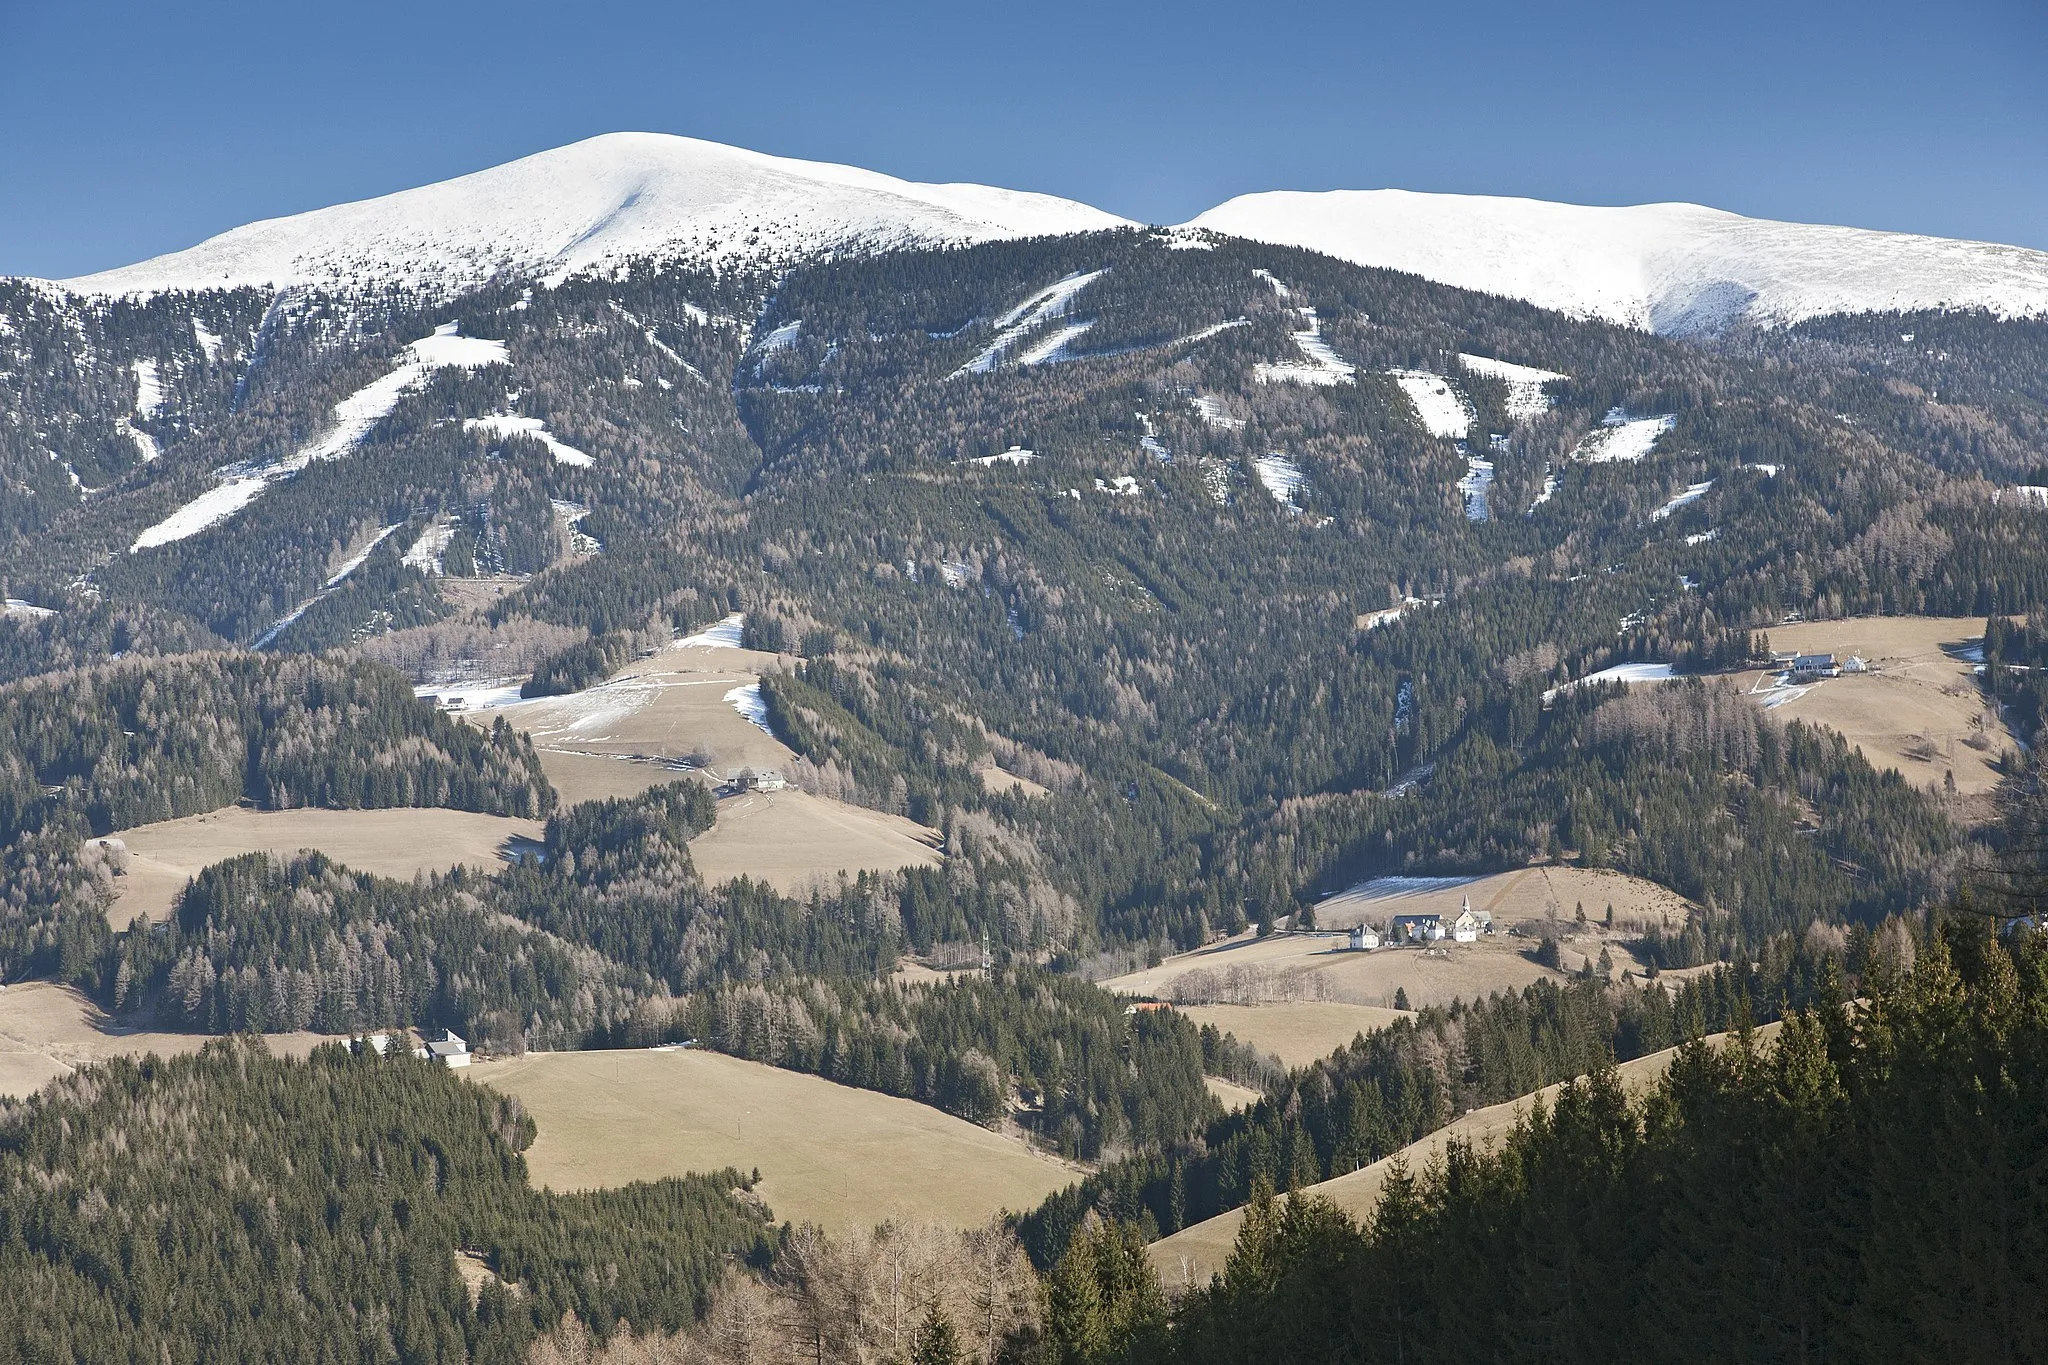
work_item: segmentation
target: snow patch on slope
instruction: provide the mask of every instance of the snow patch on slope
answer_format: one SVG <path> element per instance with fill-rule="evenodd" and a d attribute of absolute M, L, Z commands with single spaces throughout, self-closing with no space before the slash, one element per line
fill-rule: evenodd
<path fill-rule="evenodd" d="M 1461 353 L 1457 359 L 1467 371 L 1501 380 L 1508 386 L 1507 416 L 1513 421 L 1524 422 L 1539 416 L 1553 405 L 1545 390 L 1545 385 L 1569 378 L 1564 374 L 1479 356 Z"/>
<path fill-rule="evenodd" d="M 1299 514 L 1298 494 L 1308 485 L 1307 476 L 1297 463 L 1277 451 L 1256 457 L 1252 461 L 1255 473 L 1273 499 L 1291 514 Z"/>
<path fill-rule="evenodd" d="M 1580 441 L 1571 458 L 1588 463 L 1638 462 L 1648 456 L 1658 440 L 1676 425 L 1676 417 L 1668 414 L 1636 418 L 1617 407 L 1609 410 L 1601 424 Z"/>
<path fill-rule="evenodd" d="M 1428 432 L 1434 437 L 1461 440 L 1467 437 L 1473 417 L 1470 407 L 1445 378 L 1427 371 L 1411 370 L 1393 370 L 1388 372 L 1396 380 Z"/>
<path fill-rule="evenodd" d="M 323 436 L 283 460 L 255 468 L 232 467 L 221 483 L 142 532 L 131 545 L 130 554 L 191 537 L 238 514 L 272 484 L 289 480 L 314 461 L 338 458 L 359 443 L 412 389 L 422 386 L 436 369 L 447 367 L 473 368 L 510 362 L 504 341 L 460 337 L 456 323 L 447 323 L 408 347 L 408 355 L 394 370 L 334 405 L 332 426 Z"/>
<path fill-rule="evenodd" d="M 526 416 L 496 414 L 479 418 L 466 419 L 463 424 L 465 430 L 482 431 L 500 437 L 525 437 L 537 441 L 547 449 L 558 464 L 587 468 L 595 464 L 594 457 L 561 441 L 550 431 L 542 419 Z"/>

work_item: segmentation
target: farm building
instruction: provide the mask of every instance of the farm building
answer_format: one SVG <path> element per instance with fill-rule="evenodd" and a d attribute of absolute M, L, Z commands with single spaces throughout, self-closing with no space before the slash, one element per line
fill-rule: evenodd
<path fill-rule="evenodd" d="M 1351 951 L 1368 951 L 1380 947 L 1381 939 L 1377 932 L 1369 925 L 1362 923 L 1349 930 L 1347 945 Z"/>
<path fill-rule="evenodd" d="M 1395 915 L 1390 923 L 1390 935 L 1396 942 L 1434 942 L 1442 940 L 1446 933 L 1440 914 L 1431 912 Z"/>
<path fill-rule="evenodd" d="M 1845 674 L 1861 674 L 1868 671 L 1868 664 L 1864 659 L 1858 656 L 1851 655 L 1841 662 L 1841 672 Z"/>
<path fill-rule="evenodd" d="M 769 792 L 783 790 L 789 785 L 786 779 L 779 771 L 744 768 L 732 780 L 732 786 L 735 791 L 743 793 L 756 791 Z"/>
<path fill-rule="evenodd" d="M 439 1039 L 427 1041 L 422 1047 L 415 1049 L 415 1056 L 437 1060 L 450 1069 L 465 1067 L 471 1064 L 472 1059 L 466 1040 L 444 1028 Z"/>
<path fill-rule="evenodd" d="M 1793 659 L 1790 670 L 1792 677 L 1796 680 L 1813 680 L 1835 676 L 1840 672 L 1833 654 L 1801 654 Z"/>

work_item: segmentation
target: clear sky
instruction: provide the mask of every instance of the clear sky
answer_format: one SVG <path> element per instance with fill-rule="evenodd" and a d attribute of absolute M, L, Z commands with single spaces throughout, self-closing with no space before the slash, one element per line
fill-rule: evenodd
<path fill-rule="evenodd" d="M 847 162 L 914 179 L 977 181 L 1067 195 L 1134 218 L 1173 223 L 1237 193 L 1273 188 L 1401 187 L 1613 203 L 1687 199 L 1754 215 L 1974 237 L 2048 248 L 2048 5 L 2041 0 L 1406 0 L 951 3 L 876 5 L 790 0 L 642 3 L 439 0 L 164 4 L 0 0 L 0 272 L 65 277 L 177 249 L 243 222 L 431 182 L 604 131 L 682 132 L 783 155 Z"/>

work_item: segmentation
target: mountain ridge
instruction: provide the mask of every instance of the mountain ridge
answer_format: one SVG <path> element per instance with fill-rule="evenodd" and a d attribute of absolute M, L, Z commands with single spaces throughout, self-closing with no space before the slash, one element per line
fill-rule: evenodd
<path fill-rule="evenodd" d="M 608 133 L 429 185 L 236 227 L 183 250 L 45 285 L 70 294 L 138 296 L 189 288 L 345 286 L 361 280 L 454 295 L 510 270 L 553 280 L 642 259 L 692 257 L 717 266 L 1098 231 L 1140 224 L 1071 199 L 976 184 L 922 184 L 855 167 L 779 157 L 670 133 Z M 2048 252 L 1986 242 L 1756 218 L 1685 202 L 1599 207 L 1535 199 L 1380 190 L 1268 190 L 1234 197 L 1169 230 L 1191 240 L 1204 231 L 1320 252 L 1357 265 L 1403 271 L 1442 284 L 1515 298 L 1558 312 L 1664 334 L 1712 333 L 1741 320 L 1782 327 L 1825 315 L 1967 309 L 2009 319 L 2048 315 Z"/>

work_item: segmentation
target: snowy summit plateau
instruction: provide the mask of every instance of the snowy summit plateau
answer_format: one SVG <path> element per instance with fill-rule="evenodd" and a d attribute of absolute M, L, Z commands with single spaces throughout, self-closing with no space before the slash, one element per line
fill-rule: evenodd
<path fill-rule="evenodd" d="M 507 270 L 558 278 L 645 258 L 691 258 L 713 266 L 1103 231 L 1137 224 L 1072 200 L 973 184 L 924 185 L 853 167 L 775 157 L 689 137 L 617 132 L 440 183 L 238 228 L 183 251 L 62 283 L 72 292 L 124 295 L 225 287 L 396 285 L 454 293 Z M 1196 241 L 1202 231 L 1318 251 L 1357 264 L 1409 272 L 1440 283 L 1520 299 L 1544 308 L 1664 333 L 1712 332 L 1740 320 L 1780 326 L 1823 315 L 1956 308 L 2013 318 L 2048 314 L 2048 253 L 2015 247 L 1849 228 L 1757 220 L 1693 204 L 1589 207 L 1510 198 L 1379 190 L 1248 193 L 1209 210 L 1176 230 Z"/>

